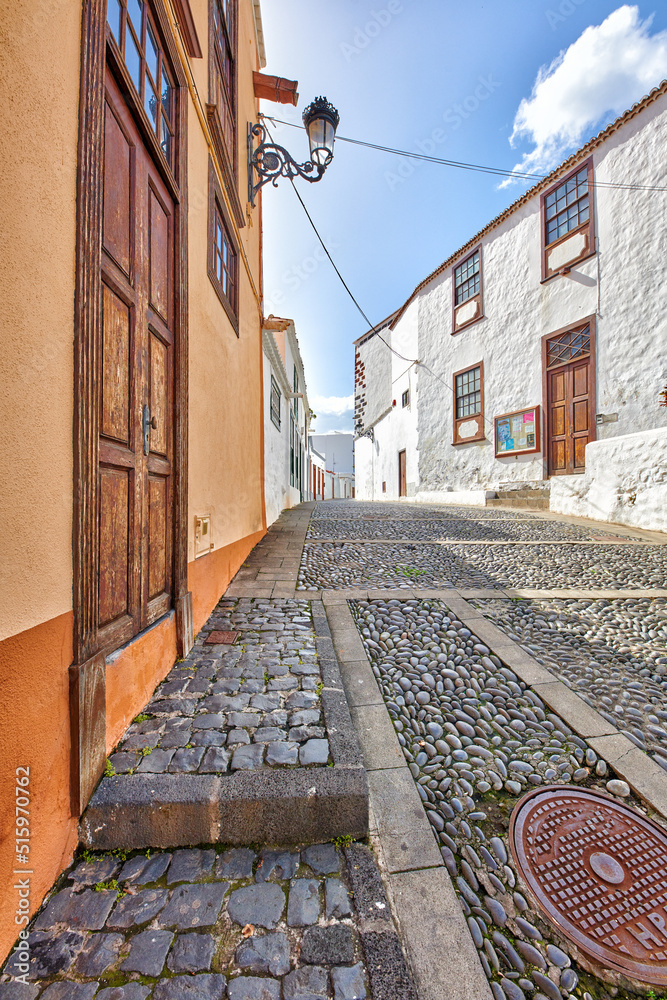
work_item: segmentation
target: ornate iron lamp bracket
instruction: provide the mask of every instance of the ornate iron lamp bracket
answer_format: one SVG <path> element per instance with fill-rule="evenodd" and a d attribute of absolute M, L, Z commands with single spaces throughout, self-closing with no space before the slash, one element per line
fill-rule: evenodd
<path fill-rule="evenodd" d="M 254 206 L 256 193 L 269 181 L 276 187 L 280 177 L 292 178 L 299 176 L 312 183 L 320 181 L 327 167 L 309 161 L 299 166 L 284 147 L 267 141 L 267 130 L 260 124 L 248 125 L 248 195 L 250 203 Z M 254 143 L 255 137 L 259 137 L 260 143 L 255 148 Z M 260 179 L 256 184 L 254 170 Z"/>

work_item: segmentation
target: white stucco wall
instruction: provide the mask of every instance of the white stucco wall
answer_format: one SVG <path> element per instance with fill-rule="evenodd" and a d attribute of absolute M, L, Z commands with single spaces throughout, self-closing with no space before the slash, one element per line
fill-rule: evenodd
<path fill-rule="evenodd" d="M 331 432 L 322 434 L 312 433 L 311 438 L 314 448 L 325 457 L 327 471 L 342 475 L 352 475 L 354 471 L 353 445 L 354 437 L 353 433 L 344 433 Z"/>
<path fill-rule="evenodd" d="M 355 345 L 355 427 L 365 429 L 378 420 L 391 404 L 391 353 L 376 333 L 358 340 Z M 378 331 L 384 339 L 390 340 L 388 325 L 379 325 Z"/>
<path fill-rule="evenodd" d="M 597 437 L 606 440 L 633 432 L 667 426 L 667 410 L 659 407 L 658 393 L 667 381 L 667 234 L 664 224 L 667 195 L 659 192 L 595 187 L 597 255 L 572 268 L 571 272 L 541 283 L 540 196 L 536 195 L 482 240 L 484 318 L 452 337 L 452 267 L 432 281 L 419 295 L 419 356 L 446 384 L 419 369 L 419 489 L 434 495 L 446 490 L 495 489 L 505 483 L 538 481 L 544 477 L 543 455 L 494 457 L 493 417 L 536 404 L 543 405 L 541 338 L 595 314 L 597 323 L 596 366 L 597 413 L 618 413 L 618 421 L 597 426 Z M 667 97 L 663 96 L 612 135 L 593 154 L 595 181 L 660 186 L 665 184 Z M 483 361 L 487 441 L 454 446 L 452 373 Z"/>
<path fill-rule="evenodd" d="M 667 427 L 593 442 L 586 447 L 586 471 L 584 475 L 553 478 L 551 490 L 550 509 L 559 513 L 580 516 L 637 527 L 667 532 Z"/>
<path fill-rule="evenodd" d="M 290 408 L 293 404 L 286 394 L 293 391 L 293 374 L 295 364 L 299 375 L 300 391 L 306 392 L 303 368 L 294 331 L 292 326 L 275 340 L 271 331 L 264 330 L 263 341 L 264 356 L 263 363 L 264 412 L 264 482 L 267 525 L 272 524 L 284 509 L 293 507 L 301 501 L 300 490 L 290 485 Z M 280 430 L 271 419 L 270 408 L 271 374 L 281 391 L 280 413 L 281 417 Z M 304 448 L 304 496 L 308 488 L 306 478 L 308 470 L 305 442 L 305 417 L 307 398 L 299 400 L 298 424 Z M 279 342 L 284 349 L 284 361 L 280 353 Z"/>
<path fill-rule="evenodd" d="M 418 405 L 418 369 L 411 362 L 417 359 L 418 321 L 418 302 L 414 302 L 408 308 L 393 331 L 384 330 L 382 335 L 391 345 L 396 354 L 380 341 L 371 349 L 376 337 L 358 349 L 363 358 L 364 349 L 368 348 L 367 370 L 373 373 L 373 382 L 367 377 L 367 383 L 374 386 L 374 397 L 386 404 L 385 415 L 373 425 L 373 442 L 367 437 L 356 439 L 355 448 L 356 498 L 370 500 L 396 500 L 399 496 L 399 476 L 398 453 L 406 450 L 406 482 L 408 498 L 416 496 L 419 486 L 419 466 L 417 421 Z M 372 365 L 381 350 L 390 363 L 376 370 Z M 403 408 L 402 397 L 405 390 L 409 390 L 409 404 Z M 382 491 L 382 482 L 386 483 L 386 492 Z"/>

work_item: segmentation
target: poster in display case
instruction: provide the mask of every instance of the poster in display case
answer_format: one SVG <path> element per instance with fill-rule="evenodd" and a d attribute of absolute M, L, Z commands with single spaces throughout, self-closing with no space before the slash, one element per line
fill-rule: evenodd
<path fill-rule="evenodd" d="M 539 452 L 541 447 L 540 438 L 540 405 L 532 407 L 495 417 L 494 424 L 495 454 L 497 458 L 509 455 L 526 454 Z"/>

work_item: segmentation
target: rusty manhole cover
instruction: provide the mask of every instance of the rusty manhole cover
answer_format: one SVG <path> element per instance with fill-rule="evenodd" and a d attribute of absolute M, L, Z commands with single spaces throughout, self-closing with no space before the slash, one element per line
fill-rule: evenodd
<path fill-rule="evenodd" d="M 635 811 L 597 791 L 553 786 L 528 793 L 516 806 L 510 822 L 510 846 L 515 860 L 546 918 L 599 965 L 622 972 L 636 980 L 654 984 L 667 984 L 667 834 L 655 823 Z"/>
<path fill-rule="evenodd" d="M 239 633 L 238 631 L 219 630 L 215 630 L 210 632 L 206 639 L 204 640 L 205 644 L 233 644 L 238 637 Z"/>

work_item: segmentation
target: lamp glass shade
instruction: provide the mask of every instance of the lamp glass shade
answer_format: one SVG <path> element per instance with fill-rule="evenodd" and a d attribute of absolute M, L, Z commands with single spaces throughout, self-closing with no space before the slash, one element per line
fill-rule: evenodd
<path fill-rule="evenodd" d="M 316 164 L 323 167 L 327 166 L 333 157 L 333 150 L 335 135 L 333 124 L 329 118 L 314 118 L 308 127 L 308 132 L 310 147 L 311 160 Z"/>
<path fill-rule="evenodd" d="M 306 108 L 303 114 L 303 121 L 308 133 L 310 147 L 311 161 L 322 170 L 329 164 L 333 157 L 333 150 L 336 130 L 339 123 L 339 114 L 326 98 L 318 97 Z"/>

